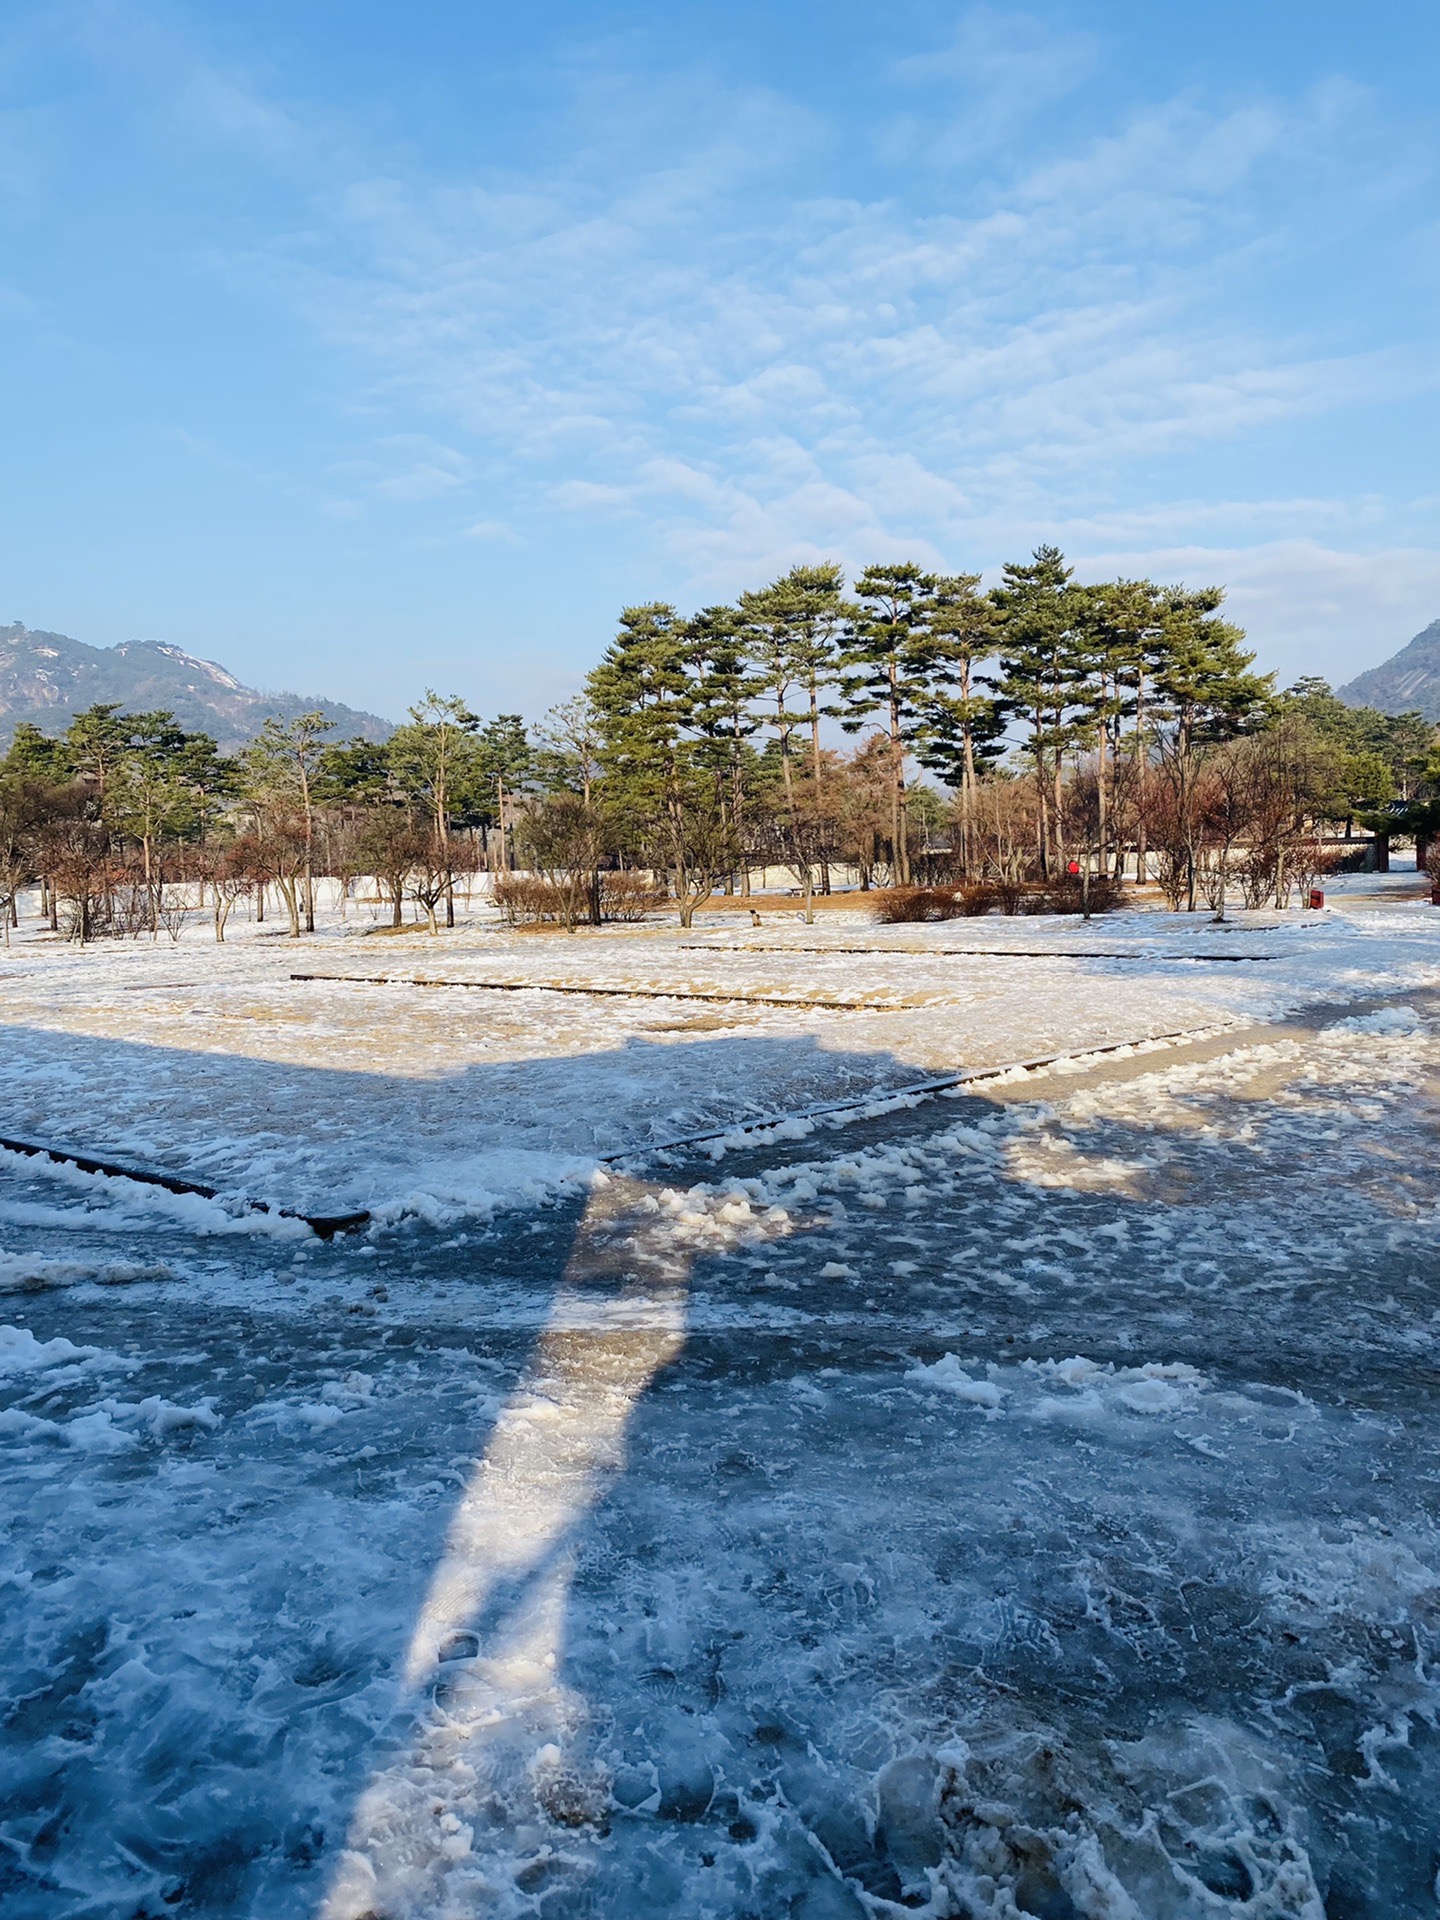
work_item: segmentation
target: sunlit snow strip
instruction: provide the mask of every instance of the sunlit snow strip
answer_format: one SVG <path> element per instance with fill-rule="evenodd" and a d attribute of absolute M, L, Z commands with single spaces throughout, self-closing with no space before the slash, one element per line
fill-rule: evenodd
<path fill-rule="evenodd" d="M 661 1231 L 642 1229 L 656 1215 L 649 1189 L 631 1181 L 607 1181 L 588 1207 L 561 1290 L 525 1375 L 505 1405 L 453 1518 L 444 1551 L 415 1624 L 402 1671 L 400 1712 L 412 1716 L 400 1759 L 372 1779 L 359 1800 L 320 1920 L 360 1920 L 366 1913 L 434 1912 L 442 1891 L 453 1903 L 490 1890 L 483 1859 L 472 1853 L 475 1831 L 453 1808 L 472 1799 L 477 1772 L 494 1772 L 500 1750 L 520 1763 L 510 1771 L 543 1795 L 581 1791 L 565 1770 L 563 1742 L 585 1719 L 585 1706 L 557 1678 L 578 1525 L 625 1461 L 625 1434 L 633 1408 L 655 1375 L 683 1346 L 689 1261 Z"/>

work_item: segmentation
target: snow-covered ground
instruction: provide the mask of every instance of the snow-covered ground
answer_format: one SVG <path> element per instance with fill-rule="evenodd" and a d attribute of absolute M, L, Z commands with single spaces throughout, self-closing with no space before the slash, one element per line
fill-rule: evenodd
<path fill-rule="evenodd" d="M 14 1157 L 0 1157 L 0 1500 L 0 1905 L 9 1920 L 157 1920 L 163 1915 L 458 1920 L 458 1915 L 983 1916 L 1387 1916 L 1433 1912 L 1440 1852 L 1439 1587 L 1435 1135 L 1440 1076 L 1440 913 L 1370 891 L 1335 913 L 1235 921 L 966 922 L 879 931 L 858 916 L 532 939 L 478 925 L 441 940 L 324 935 L 74 952 L 27 939 L 2 962 L 8 1032 L 1 1129 L 206 1173 L 232 1193 L 379 1204 L 372 1230 L 323 1245 L 296 1223 Z M 1194 1031 L 1204 1044 L 1110 1054 L 888 1111 L 598 1170 L 596 1153 L 979 1067 Z M 295 971 L 528 981 L 525 993 L 291 982 Z M 541 982 L 730 994 L 729 1000 L 593 999 L 536 991 Z M 758 995 L 891 1007 L 875 1012 L 759 1004 Z"/>
<path fill-rule="evenodd" d="M 517 934 L 484 917 L 443 936 L 379 936 L 357 912 L 301 942 L 240 922 L 220 947 L 197 924 L 179 944 L 113 943 L 83 951 L 30 934 L 0 958 L 8 1068 L 0 1135 L 41 1138 L 187 1173 L 231 1192 L 318 1212 L 360 1207 L 458 1222 L 585 1177 L 596 1156 L 912 1084 L 934 1076 L 1279 1015 L 1309 1003 L 1440 980 L 1440 912 L 1408 901 L 1390 909 L 1238 916 L 1219 929 L 1207 917 L 1137 912 L 1094 922 L 984 919 L 927 927 L 876 928 L 861 910 L 828 912 L 806 927 L 791 902 L 766 902 L 759 930 L 745 913 L 705 915 L 694 934 L 659 924 L 572 937 Z M 425 979 L 498 983 L 524 991 L 406 985 Z M 607 987 L 602 997 L 545 988 Z"/>

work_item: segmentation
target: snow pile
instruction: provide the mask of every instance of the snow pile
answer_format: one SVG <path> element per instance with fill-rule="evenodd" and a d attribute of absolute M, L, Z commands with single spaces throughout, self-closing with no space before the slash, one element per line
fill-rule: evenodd
<path fill-rule="evenodd" d="M 1379 1520 L 1344 1516 L 1317 1538 L 1292 1526 L 1255 1527 L 1250 1535 L 1272 1566 L 1264 1588 L 1278 1616 L 1307 1629 L 1336 1616 L 1358 1619 L 1390 1632 L 1398 1651 L 1416 1645 L 1409 1624 L 1417 1615 L 1432 1618 L 1440 1612 L 1440 1531 L 1425 1539 L 1400 1540 Z"/>
<path fill-rule="evenodd" d="M 141 1227 L 208 1237 L 246 1235 L 275 1240 L 308 1240 L 312 1232 L 302 1219 L 246 1207 L 244 1195 L 236 1194 L 230 1203 L 190 1193 L 173 1193 L 165 1188 L 102 1173 L 87 1172 L 71 1164 L 40 1159 L 0 1148 L 0 1168 L 33 1190 L 53 1188 L 71 1196 L 74 1204 L 66 1208 L 15 1200 L 0 1201 L 0 1224 L 15 1226 L 56 1226 L 105 1232 Z"/>
<path fill-rule="evenodd" d="M 1424 1027 L 1422 1017 L 1413 1007 L 1402 1006 L 1381 1009 L 1369 1014 L 1354 1015 L 1332 1023 L 1329 1031 L 1384 1035 L 1404 1035 L 1413 1033 Z"/>
<path fill-rule="evenodd" d="M 1194 1367 L 1181 1363 L 1146 1363 L 1137 1367 L 1115 1367 L 1078 1356 L 1059 1362 L 1025 1363 L 1039 1378 L 1060 1383 L 1071 1391 L 1063 1398 L 1045 1394 L 1032 1408 L 1036 1419 L 1085 1420 L 1122 1411 L 1150 1416 L 1172 1417 L 1193 1410 L 1206 1380 Z"/>
<path fill-rule="evenodd" d="M 0 1293 L 37 1291 L 89 1283 L 112 1286 L 168 1281 L 176 1277 L 171 1267 L 160 1261 L 82 1262 L 30 1252 L 11 1253 L 0 1251 Z"/>
<path fill-rule="evenodd" d="M 221 1423 L 211 1395 L 185 1406 L 155 1394 L 133 1402 L 109 1396 L 85 1403 L 62 1417 L 33 1414 L 23 1403 L 0 1410 L 0 1433 L 10 1438 L 54 1441 L 83 1453 L 105 1455 L 132 1451 L 144 1435 L 158 1442 L 187 1430 L 211 1431 Z M 139 1361 L 93 1346 L 79 1346 L 61 1335 L 40 1342 L 29 1328 L 0 1324 L 0 1387 L 24 1379 L 24 1385 L 33 1389 L 29 1397 L 53 1408 L 69 1389 L 88 1384 L 96 1373 L 106 1371 L 135 1372 Z"/>
<path fill-rule="evenodd" d="M 96 1364 L 124 1364 L 98 1347 L 77 1345 L 61 1335 L 45 1341 L 38 1341 L 30 1329 L 8 1324 L 0 1325 L 0 1377 L 39 1371 L 51 1372 L 51 1385 L 56 1384 L 55 1369 L 62 1369 L 65 1381 L 76 1378 Z"/>
<path fill-rule="evenodd" d="M 906 1373 L 905 1379 L 941 1390 L 963 1403 L 989 1409 L 999 1408 L 1003 1392 L 993 1379 L 977 1379 L 966 1373 L 954 1353 L 946 1353 L 940 1360 L 930 1365 L 918 1363 Z"/>

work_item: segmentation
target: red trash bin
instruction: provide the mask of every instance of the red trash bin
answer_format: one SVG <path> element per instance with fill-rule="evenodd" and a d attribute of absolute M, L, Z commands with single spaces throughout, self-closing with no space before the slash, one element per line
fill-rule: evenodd
<path fill-rule="evenodd" d="M 1312 888 L 1309 893 L 1308 904 L 1310 909 L 1323 909 L 1325 905 L 1325 895 L 1322 889 Z"/>

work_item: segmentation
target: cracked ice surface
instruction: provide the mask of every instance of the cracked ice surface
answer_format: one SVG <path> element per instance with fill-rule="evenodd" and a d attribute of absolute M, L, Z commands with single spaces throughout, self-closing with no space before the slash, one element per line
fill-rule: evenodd
<path fill-rule="evenodd" d="M 1434 1645 L 1440 1626 L 1434 1165 L 1440 999 L 1421 992 L 1202 1061 L 1154 1056 L 728 1152 L 716 1163 L 614 1177 L 482 1226 L 411 1219 L 329 1247 L 267 1226 L 229 1233 L 175 1198 L 15 1162 L 0 1175 L 0 1446 L 4 1446 L 0 1886 L 6 1917 L 452 1920 L 456 1915 L 971 1916 L 1386 1916 L 1433 1911 L 1440 1813 Z"/>

